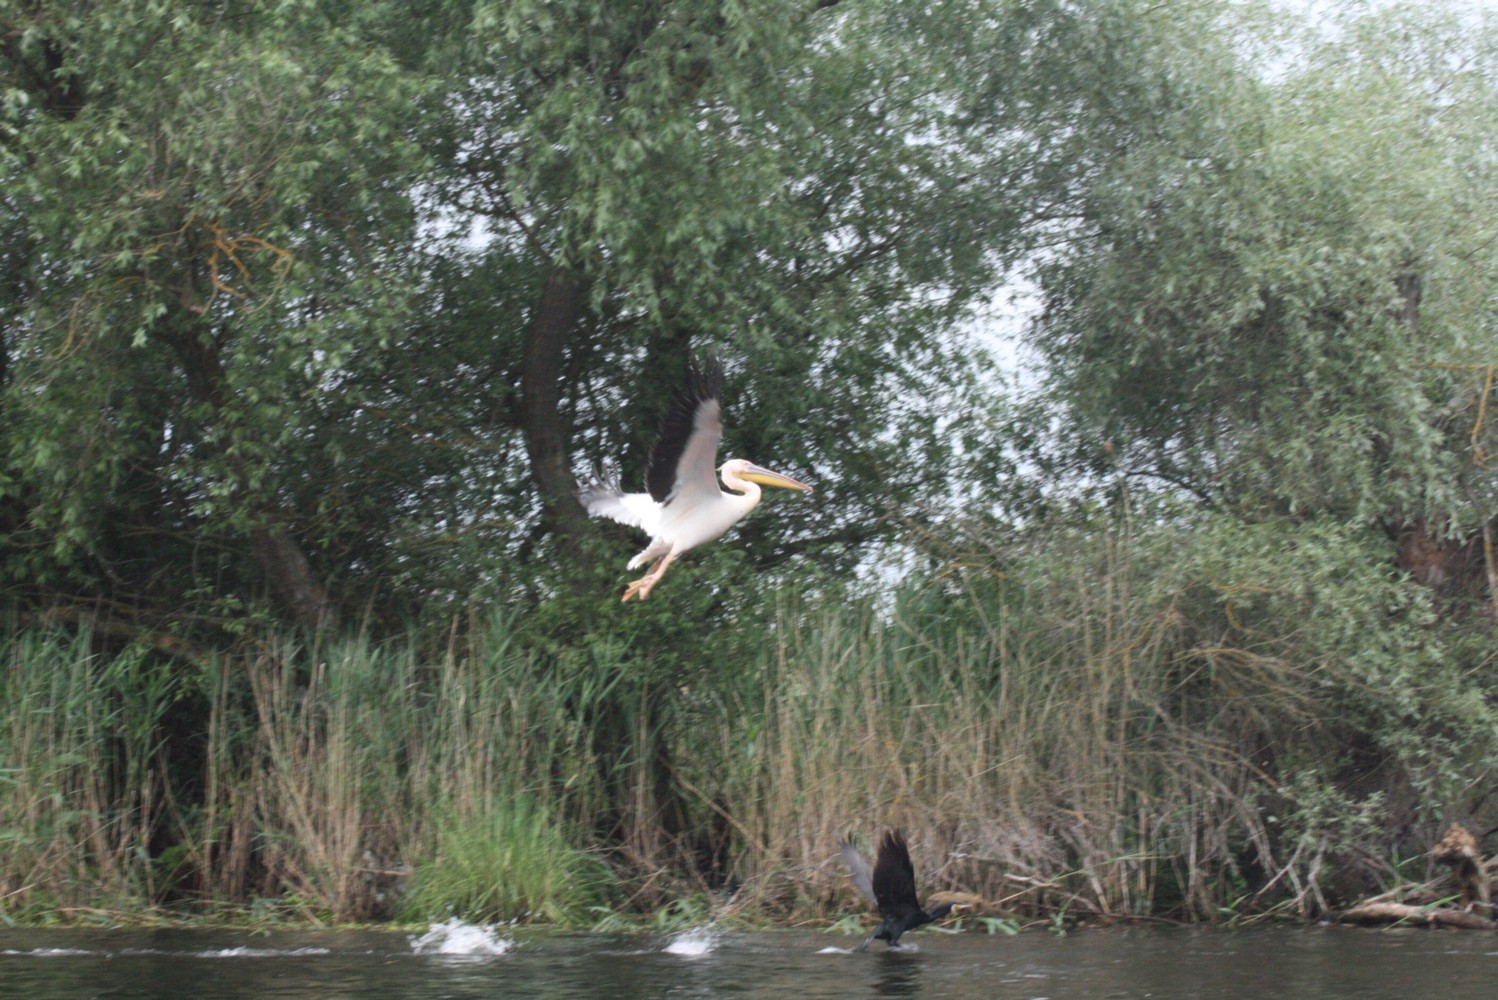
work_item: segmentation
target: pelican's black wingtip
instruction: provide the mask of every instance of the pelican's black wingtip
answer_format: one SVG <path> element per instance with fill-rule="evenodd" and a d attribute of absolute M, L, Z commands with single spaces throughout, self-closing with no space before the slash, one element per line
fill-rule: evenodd
<path fill-rule="evenodd" d="M 687 368 L 687 391 L 690 399 L 694 402 L 720 398 L 723 382 L 723 372 L 721 363 L 716 354 L 709 352 L 699 355 L 695 352 L 688 355 Z"/>

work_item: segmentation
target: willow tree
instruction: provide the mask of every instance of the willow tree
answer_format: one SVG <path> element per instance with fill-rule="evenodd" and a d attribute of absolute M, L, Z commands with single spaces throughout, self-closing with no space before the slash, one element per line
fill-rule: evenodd
<path fill-rule="evenodd" d="M 354 345 L 391 338 L 401 314 L 402 291 L 390 283 L 390 246 L 410 237 L 414 216 L 407 192 L 418 158 L 402 132 L 413 91 L 368 26 L 382 16 L 374 7 L 325 3 L 182 5 L 140 0 L 77 5 L 39 1 L 0 7 L 0 169 L 5 179 L 3 452 L 0 485 L 7 583 L 34 603 L 50 604 L 71 593 L 118 608 L 123 621 L 152 599 L 177 616 L 191 595 L 238 600 L 267 589 L 294 622 L 316 623 L 332 604 L 316 548 L 326 498 L 307 496 L 286 456 L 308 448 L 311 407 Z"/>
<path fill-rule="evenodd" d="M 575 472 L 600 457 L 622 458 L 625 479 L 639 476 L 660 409 L 690 349 L 716 349 L 727 362 L 731 448 L 807 475 L 823 498 L 744 525 L 753 565 L 721 546 L 693 561 L 714 585 L 693 589 L 694 601 L 802 555 L 842 572 L 954 488 L 991 488 L 1002 428 L 987 417 L 992 376 L 960 329 L 1006 267 L 1072 207 L 1083 180 L 1111 163 L 1116 117 L 1152 122 L 1157 79 L 1183 35 L 1144 2 L 1026 4 L 977 0 L 933 4 L 786 2 L 769 9 L 700 0 L 646 3 L 445 2 L 414 9 L 307 0 L 270 9 L 232 4 L 184 11 L 146 0 L 117 0 L 80 11 L 64 3 L 12 3 L 3 8 L 4 156 L 5 463 L 0 499 L 7 579 L 47 603 L 49 593 L 154 603 L 172 616 L 197 599 L 227 607 L 268 589 L 293 621 L 316 622 L 331 605 L 399 592 L 408 604 L 459 599 L 475 588 L 548 595 L 555 566 L 575 566 L 593 537 L 571 495 Z"/>
<path fill-rule="evenodd" d="M 64 3 L 11 3 L 3 8 L 4 174 L 5 463 L 0 495 L 6 579 L 44 604 L 65 593 L 163 610 L 230 608 L 268 590 L 291 620 L 313 623 L 337 603 L 459 601 L 473 590 L 554 594 L 548 573 L 583 562 L 584 540 L 599 537 L 571 496 L 575 472 L 601 457 L 622 458 L 625 478 L 638 477 L 662 405 L 691 349 L 717 349 L 727 363 L 731 449 L 804 473 L 824 498 L 744 525 L 752 566 L 722 546 L 693 561 L 712 581 L 694 599 L 799 556 L 843 572 L 958 484 L 992 484 L 1001 427 L 986 418 L 992 376 L 959 326 L 1103 156 L 1088 153 L 1076 124 L 1101 94 L 1149 94 L 1130 38 L 1160 29 L 1144 2 L 1028 4 L 967 0 L 933 4 L 786 2 L 769 9 L 695 0 L 641 4 L 448 1 L 415 9 L 321 1 L 183 9 L 144 0 L 117 0 L 80 11 Z"/>
<path fill-rule="evenodd" d="M 1326 515 L 1396 529 L 1420 523 L 1436 534 L 1471 535 L 1498 513 L 1487 451 L 1494 428 L 1485 409 L 1498 347 L 1490 309 L 1498 274 L 1493 248 L 1494 133 L 1498 80 L 1492 69 L 1493 27 L 1414 7 L 1346 20 L 1327 42 L 1277 57 L 1284 76 L 1268 82 L 1241 63 L 1226 75 L 1202 75 L 1191 102 L 1144 134 L 1090 185 L 1074 240 L 1041 269 L 1046 309 L 1032 340 L 1049 362 L 1054 391 L 1067 408 L 1065 446 L 1081 467 L 1176 490 L 1253 517 Z"/>
<path fill-rule="evenodd" d="M 700 0 L 631 4 L 476 3 L 459 42 L 462 80 L 448 98 L 437 147 L 450 167 L 438 181 L 437 195 L 458 217 L 478 220 L 486 242 L 464 277 L 488 283 L 495 392 L 510 400 L 508 428 L 527 458 L 503 489 L 532 538 L 560 540 L 568 552 L 588 533 L 573 495 L 576 472 L 591 460 L 622 458 L 626 479 L 638 477 L 666 394 L 677 388 L 688 350 L 715 350 L 725 357 L 732 414 L 728 447 L 801 471 L 838 502 L 784 512 L 771 543 L 759 521 L 744 528 L 766 562 L 809 550 L 844 566 L 940 487 L 955 454 L 941 420 L 977 410 L 962 390 L 973 377 L 950 330 L 1021 235 L 978 167 L 998 157 L 958 134 L 950 53 L 898 22 L 899 5 L 789 1 L 768 9 Z M 957 33 L 970 4 L 933 12 L 925 30 Z"/>
<path fill-rule="evenodd" d="M 1240 650 L 1246 661 L 1283 666 L 1319 707 L 1294 727 L 1254 729 L 1254 767 L 1280 784 L 1263 794 L 1281 805 L 1283 789 L 1305 778 L 1304 811 L 1284 829 L 1358 802 L 1399 841 L 1448 810 L 1486 816 L 1485 790 L 1498 763 L 1493 731 L 1491 608 L 1495 575 L 1491 544 L 1498 489 L 1491 458 L 1498 337 L 1492 306 L 1498 287 L 1495 224 L 1498 24 L 1406 5 L 1340 21 L 1324 42 L 1306 42 L 1256 65 L 1205 51 L 1219 71 L 1183 74 L 1178 110 L 1139 130 L 1091 177 L 1066 241 L 1039 270 L 1045 306 L 1031 337 L 1048 366 L 1054 432 L 1048 467 L 1141 504 L 1148 493 L 1170 497 L 1169 514 L 1130 522 L 1138 548 L 1167 562 L 1172 613 L 1199 636 L 1170 661 L 1183 690 L 1202 680 L 1206 704 L 1237 704 L 1241 691 L 1213 690 L 1216 650 Z M 1285 702 L 1265 691 L 1254 727 Z M 1183 532 L 1204 543 L 1202 562 L 1176 539 Z"/>

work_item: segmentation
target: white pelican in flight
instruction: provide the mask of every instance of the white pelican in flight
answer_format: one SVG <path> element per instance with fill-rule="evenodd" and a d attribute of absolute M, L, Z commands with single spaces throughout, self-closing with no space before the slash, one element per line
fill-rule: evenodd
<path fill-rule="evenodd" d="M 755 508 L 761 499 L 760 485 L 807 491 L 813 488 L 792 478 L 762 468 L 742 459 L 730 459 L 717 471 L 728 491 L 720 489 L 714 467 L 722 432 L 721 396 L 722 370 L 716 359 L 710 358 L 700 368 L 695 358 L 689 358 L 686 392 L 676 396 L 665 415 L 659 439 L 651 450 L 646 478 L 648 493 L 624 493 L 616 481 L 608 480 L 601 472 L 580 488 L 580 499 L 589 513 L 643 529 L 651 536 L 650 544 L 627 564 L 631 570 L 655 560 L 647 575 L 627 585 L 622 601 L 646 598 L 672 562 L 683 552 L 718 538 Z"/>

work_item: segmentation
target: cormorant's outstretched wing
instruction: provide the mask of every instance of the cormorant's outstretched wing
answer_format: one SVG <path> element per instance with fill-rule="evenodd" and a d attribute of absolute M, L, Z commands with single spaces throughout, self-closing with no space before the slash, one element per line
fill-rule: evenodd
<path fill-rule="evenodd" d="M 722 386 L 722 368 L 716 357 L 709 357 L 699 366 L 696 357 L 688 358 L 686 390 L 674 396 L 662 423 L 660 435 L 650 454 L 646 479 L 647 490 L 656 503 L 664 505 L 683 494 L 696 492 L 714 496 L 720 492 L 716 471 L 716 457 L 722 434 L 722 416 L 719 398 Z"/>
<path fill-rule="evenodd" d="M 879 848 L 872 878 L 872 889 L 881 911 L 888 917 L 909 909 L 920 910 L 913 867 L 904 835 L 900 830 L 890 830 L 886 834 Z"/>
<path fill-rule="evenodd" d="M 840 845 L 840 852 L 854 885 L 871 905 L 878 906 L 873 886 L 873 872 L 868 862 L 847 840 Z"/>

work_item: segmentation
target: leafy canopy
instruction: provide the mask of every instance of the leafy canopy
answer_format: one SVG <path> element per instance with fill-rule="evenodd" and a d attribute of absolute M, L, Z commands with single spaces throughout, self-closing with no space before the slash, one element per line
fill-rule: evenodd
<path fill-rule="evenodd" d="M 1051 367 L 1050 388 L 1066 408 L 1064 443 L 1078 468 L 1119 471 L 1248 511 L 1326 512 L 1373 522 L 1397 513 L 1470 526 L 1490 515 L 1491 475 L 1471 449 L 1493 431 L 1479 416 L 1480 391 L 1495 358 L 1490 303 L 1495 280 L 1491 202 L 1498 82 L 1491 70 L 1494 33 L 1420 8 L 1349 19 L 1337 41 L 1305 52 L 1277 81 L 1240 73 L 1127 150 L 1089 188 L 1078 239 L 1040 267 L 1046 305 L 1032 339 Z"/>

